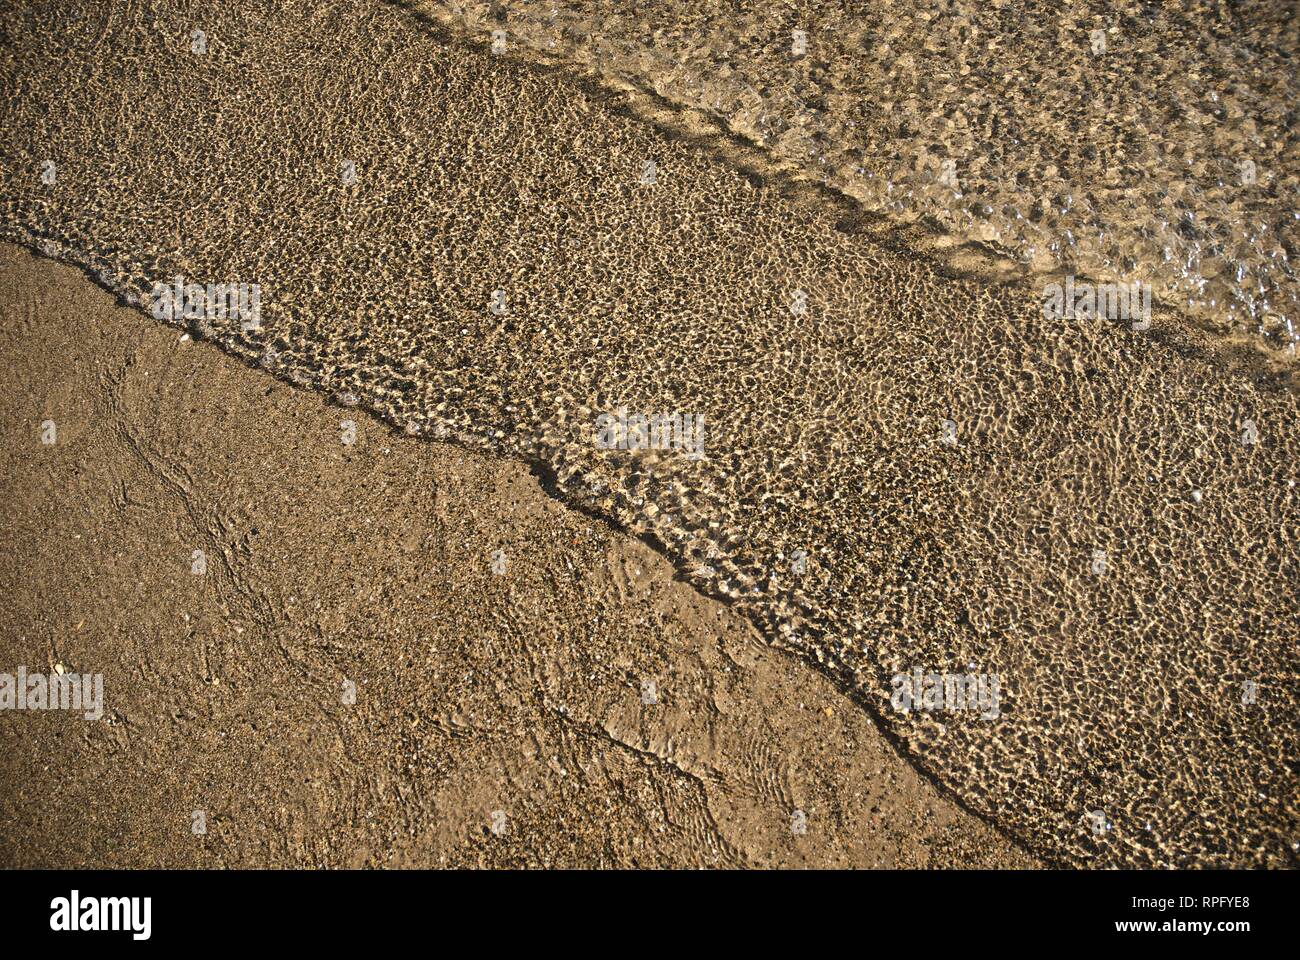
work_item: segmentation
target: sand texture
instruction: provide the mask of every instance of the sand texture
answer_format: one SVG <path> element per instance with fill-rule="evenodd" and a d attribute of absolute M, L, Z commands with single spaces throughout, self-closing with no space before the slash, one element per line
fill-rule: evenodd
<path fill-rule="evenodd" d="M 523 466 L 413 437 L 281 383 L 119 305 L 76 270 L 0 246 L 0 357 L 21 383 L 4 430 L 2 663 L 105 673 L 105 718 L 91 725 L 73 714 L 0 714 L 0 865 L 32 867 L 1026 867 L 1034 862 L 1006 838 L 956 806 L 902 760 L 870 721 L 829 679 L 770 649 L 744 619 L 674 578 L 671 566 L 641 542 L 555 502 Z M 60 443 L 41 446 L 30 424 L 58 416 Z M 212 558 L 204 577 L 189 572 L 194 548 Z M 507 550 L 507 573 L 493 575 L 490 555 Z M 204 811 L 206 834 L 193 833 L 194 811 Z M 342 443 L 345 420 L 356 425 L 352 444 Z"/>
<path fill-rule="evenodd" d="M 1050 863 L 1098 866 L 1294 865 L 1297 790 L 1297 393 L 1249 350 L 1231 350 L 1180 314 L 1161 309 L 1146 332 L 1101 319 L 1045 320 L 1038 288 L 958 275 L 840 192 L 782 173 L 777 159 L 663 103 L 658 121 L 637 97 L 520 50 L 500 52 L 395 5 L 289 2 L 271 14 L 250 3 L 126 4 L 75 20 L 65 32 L 13 35 L 4 62 L 6 139 L 0 147 L 3 237 L 80 266 L 147 315 L 155 282 L 260 283 L 261 327 L 211 315 L 172 321 L 278 379 L 313 389 L 414 435 L 528 465 L 548 493 L 651 543 L 692 586 L 834 681 L 944 793 Z M 601 447 L 597 418 L 621 410 L 702 417 L 704 455 Z M 996 677 L 1001 693 L 997 712 L 895 709 L 896 678 L 916 671 Z M 383 593 L 385 581 L 344 553 L 361 590 Z"/>

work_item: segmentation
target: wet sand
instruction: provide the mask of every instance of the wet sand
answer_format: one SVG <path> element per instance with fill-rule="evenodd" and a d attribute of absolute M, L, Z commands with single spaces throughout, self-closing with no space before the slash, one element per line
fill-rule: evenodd
<path fill-rule="evenodd" d="M 1297 433 L 1297 396 L 1248 352 L 1231 352 L 1167 310 L 1142 334 L 1110 321 L 1044 319 L 1039 290 L 957 277 L 842 197 L 790 179 L 699 118 L 651 124 L 629 94 L 438 31 L 397 8 L 291 5 L 263 22 L 239 5 L 129 5 L 54 40 L 18 37 L 0 184 L 5 236 L 90 268 L 103 284 L 144 307 L 156 281 L 260 283 L 263 325 L 248 331 L 226 317 L 183 320 L 184 327 L 281 378 L 369 410 L 398 428 L 531 466 L 550 495 L 614 521 L 656 546 L 699 592 L 724 600 L 766 640 L 835 679 L 946 793 L 1052 863 L 1149 866 L 1294 864 L 1296 826 Z M 621 409 L 704 416 L 706 459 L 599 447 L 593 432 L 599 415 Z M 1003 695 L 997 713 L 893 709 L 897 678 L 915 671 L 996 677 Z M 58 179 L 42 183 L 40 157 L 54 157 Z M 191 52 L 193 25 L 203 24 L 205 53 Z"/>
<path fill-rule="evenodd" d="M 768 647 L 746 621 L 677 580 L 664 558 L 601 520 L 561 507 L 522 466 L 405 435 L 368 416 L 294 389 L 119 304 L 77 271 L 0 245 L 0 358 L 17 382 L 0 439 L 3 463 L 0 668 L 104 673 L 104 718 L 0 710 L 0 867 L 544 866 L 561 867 L 1031 867 L 1035 862 L 1004 837 L 945 799 L 897 755 L 862 711 L 827 679 Z M 39 422 L 57 421 L 58 443 L 41 444 Z M 190 573 L 194 548 L 210 557 L 205 576 Z M 490 570 L 496 549 L 507 550 L 506 574 Z M 194 811 L 204 811 L 206 834 L 192 833 Z M 343 420 L 355 423 L 354 443 L 343 445 Z M 344 681 L 355 683 L 355 703 L 343 703 Z"/>

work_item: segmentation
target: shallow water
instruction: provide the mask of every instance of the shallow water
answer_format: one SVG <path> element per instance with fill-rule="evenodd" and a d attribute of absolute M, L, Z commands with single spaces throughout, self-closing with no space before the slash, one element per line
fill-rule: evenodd
<path fill-rule="evenodd" d="M 370 408 L 400 428 L 528 460 L 564 501 L 608 516 L 652 539 L 702 591 L 729 598 L 778 642 L 839 678 L 920 766 L 955 796 L 1050 860 L 1091 865 L 1294 864 L 1297 792 L 1297 398 L 1165 312 L 1145 334 L 1105 320 L 1047 321 L 1037 291 L 955 278 L 916 251 L 880 242 L 848 203 L 733 167 L 724 142 L 656 128 L 636 118 L 625 99 L 570 75 L 436 33 L 394 7 L 291 3 L 269 18 L 239 4 L 136 4 L 78 21 L 61 35 L 18 34 L 6 71 L 0 198 L 5 236 L 82 265 L 144 308 L 157 281 L 260 284 L 261 325 L 247 330 L 229 316 L 183 320 L 188 329 L 288 380 Z M 672 449 L 636 451 L 598 442 L 598 417 L 620 411 L 703 416 L 703 460 Z M 998 678 L 998 711 L 894 710 L 895 678 L 918 669 Z M 464 562 L 488 562 L 492 544 Z"/>
<path fill-rule="evenodd" d="M 604 81 L 649 90 L 675 104 L 696 108 L 876 212 L 924 221 L 956 243 L 982 243 L 1001 255 L 994 272 L 1051 278 L 1068 274 L 1151 286 L 1163 303 L 1197 317 L 1218 332 L 1291 360 L 1300 337 L 1300 294 L 1295 261 L 1300 238 L 1300 143 L 1297 139 L 1299 23 L 1293 5 L 1278 2 L 1159 4 L 996 2 L 751 3 L 732 0 L 678 0 L 672 3 L 418 0 L 412 5 L 506 53 L 521 46 L 588 68 Z"/>

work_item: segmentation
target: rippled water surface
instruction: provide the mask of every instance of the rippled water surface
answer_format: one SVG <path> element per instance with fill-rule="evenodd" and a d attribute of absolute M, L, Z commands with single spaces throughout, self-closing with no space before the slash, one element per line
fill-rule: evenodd
<path fill-rule="evenodd" d="M 1216 330 L 1291 358 L 1300 334 L 1295 258 L 1300 237 L 1300 144 L 1297 140 L 1299 21 L 1293 3 L 1181 3 L 911 2 L 907 0 L 781 4 L 707 0 L 646 4 L 631 0 L 462 2 L 421 0 L 413 5 L 508 52 L 519 45 L 583 66 L 607 81 L 647 88 L 677 104 L 695 107 L 875 211 L 927 221 L 958 241 L 984 242 L 1001 254 L 1012 273 L 1084 275 L 1104 280 L 1148 283 L 1165 303 L 1195 315 Z"/>

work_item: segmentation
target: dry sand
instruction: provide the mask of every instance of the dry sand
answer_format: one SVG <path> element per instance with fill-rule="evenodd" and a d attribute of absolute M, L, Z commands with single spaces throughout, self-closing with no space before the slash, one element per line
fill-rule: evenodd
<path fill-rule="evenodd" d="M 768 647 L 746 621 L 678 580 L 663 557 L 603 521 L 561 507 L 522 466 L 398 433 L 363 413 L 328 405 L 121 306 L 77 271 L 2 245 L 0 255 L 0 360 L 16 379 L 3 429 L 0 668 L 104 673 L 105 718 L 94 724 L 70 713 L 0 713 L 0 865 L 45 867 L 532 866 L 776 866 L 1023 867 L 1034 862 L 1009 841 L 944 798 L 897 755 L 863 712 L 827 679 Z M 42 445 L 38 423 L 55 418 L 59 442 Z M 190 574 L 194 548 L 208 555 L 207 575 Z M 506 574 L 491 573 L 492 552 L 507 550 Z M 192 833 L 193 811 L 205 812 L 206 835 Z M 344 446 L 342 420 L 355 422 L 355 443 Z M 344 681 L 355 683 L 355 704 L 343 704 Z"/>
<path fill-rule="evenodd" d="M 261 330 L 214 316 L 183 323 L 279 377 L 370 409 L 390 424 L 531 465 L 550 494 L 615 521 L 654 544 L 692 584 L 837 681 L 952 796 L 1052 863 L 1149 866 L 1294 864 L 1297 811 L 1297 430 L 1297 396 L 1248 353 L 1231 354 L 1168 311 L 1144 334 L 1105 320 L 1045 321 L 1038 290 L 956 277 L 840 195 L 779 176 L 778 166 L 698 118 L 648 114 L 633 95 L 445 33 L 392 6 L 289 3 L 270 16 L 236 3 L 118 6 L 56 36 L 18 35 L 4 67 L 8 90 L 0 194 L 6 237 L 91 268 L 103 285 L 144 306 L 156 281 L 257 282 L 263 287 Z M 619 409 L 704 415 L 706 460 L 596 448 L 595 417 Z M 997 715 L 892 710 L 894 677 L 916 670 L 994 676 L 1004 692 Z M 367 596 L 393 589 L 348 550 L 336 557 Z M 227 586 L 233 613 L 255 623 L 261 610 Z M 54 182 L 42 181 L 43 157 L 58 167 Z"/>

